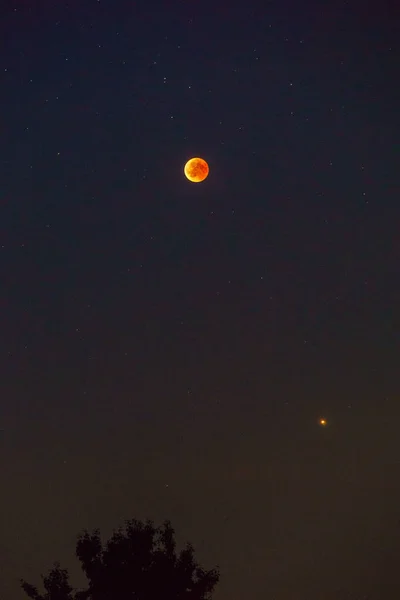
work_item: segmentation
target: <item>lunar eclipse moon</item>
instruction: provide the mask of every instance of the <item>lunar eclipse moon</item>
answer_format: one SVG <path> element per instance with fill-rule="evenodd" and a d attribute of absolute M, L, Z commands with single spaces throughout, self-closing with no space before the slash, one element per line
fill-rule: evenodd
<path fill-rule="evenodd" d="M 206 161 L 202 158 L 194 157 L 187 161 L 184 168 L 184 172 L 187 179 L 192 182 L 200 182 L 204 181 L 207 177 L 209 173 L 209 167 Z"/>

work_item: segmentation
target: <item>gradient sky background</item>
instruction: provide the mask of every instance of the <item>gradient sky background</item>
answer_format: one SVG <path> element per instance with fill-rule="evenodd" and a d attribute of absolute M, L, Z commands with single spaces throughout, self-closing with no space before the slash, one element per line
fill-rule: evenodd
<path fill-rule="evenodd" d="M 217 600 L 303 600 L 392 599 L 400 597 L 400 462 L 399 307 L 400 303 L 398 9 L 384 2 L 322 2 L 208 0 L 204 2 L 99 0 L 61 2 L 16 0 L 2 5 L 0 19 L 0 283 L 0 471 L 0 600 L 22 600 L 18 576 L 36 584 L 58 558 L 80 584 L 74 553 L 75 536 L 84 528 L 100 527 L 106 537 L 127 518 L 171 519 L 180 541 L 191 540 L 203 565 L 222 567 Z M 182 175 L 186 159 L 198 155 L 209 161 L 210 175 L 203 184 L 191 184 Z M 317 425 L 321 416 L 329 419 L 327 429 Z"/>

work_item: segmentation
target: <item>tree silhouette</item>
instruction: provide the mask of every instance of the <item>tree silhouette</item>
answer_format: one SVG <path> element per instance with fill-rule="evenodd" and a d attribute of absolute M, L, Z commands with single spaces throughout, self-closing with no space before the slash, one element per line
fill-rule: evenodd
<path fill-rule="evenodd" d="M 45 590 L 45 594 L 40 595 L 36 587 L 22 580 L 21 581 L 21 586 L 28 596 L 34 600 L 74 600 L 73 588 L 69 585 L 69 575 L 67 570 L 61 569 L 60 565 L 57 561 L 47 577 L 42 576 L 43 586 Z"/>
<path fill-rule="evenodd" d="M 210 600 L 215 587 L 220 579 L 217 569 L 206 571 L 195 560 L 193 547 L 189 544 L 177 554 L 176 548 L 175 533 L 168 520 L 160 527 L 155 527 L 152 521 L 127 520 L 124 528 L 119 528 L 105 544 L 101 542 L 99 529 L 90 533 L 86 530 L 78 538 L 76 546 L 76 555 L 88 580 L 88 588 L 83 590 L 74 590 L 69 583 L 69 572 L 61 568 L 59 563 L 55 563 L 47 578 L 42 576 L 45 593 L 41 595 L 34 586 L 21 579 L 21 587 L 32 600 Z"/>

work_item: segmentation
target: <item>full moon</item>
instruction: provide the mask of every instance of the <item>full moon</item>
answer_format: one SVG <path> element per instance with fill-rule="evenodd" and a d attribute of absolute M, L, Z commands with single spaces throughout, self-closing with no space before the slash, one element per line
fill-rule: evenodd
<path fill-rule="evenodd" d="M 195 157 L 188 160 L 184 167 L 184 171 L 185 175 L 189 181 L 194 182 L 200 182 L 204 181 L 207 177 L 209 173 L 209 167 L 206 161 L 201 158 Z"/>

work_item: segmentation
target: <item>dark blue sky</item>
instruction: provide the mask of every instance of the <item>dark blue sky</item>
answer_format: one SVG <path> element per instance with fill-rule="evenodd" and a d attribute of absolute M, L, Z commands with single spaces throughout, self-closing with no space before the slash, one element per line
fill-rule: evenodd
<path fill-rule="evenodd" d="M 395 9 L 388 3 L 312 2 L 304 6 L 289 0 L 265 2 L 130 2 L 115 0 L 58 2 L 14 0 L 0 11 L 0 308 L 0 465 L 1 471 L 0 600 L 22 600 L 17 577 L 36 582 L 57 558 L 78 578 L 73 556 L 75 536 L 84 528 L 100 527 L 106 536 L 126 518 L 171 519 L 180 540 L 190 539 L 205 566 L 221 565 L 218 600 L 330 600 L 395 598 L 400 592 L 396 569 L 400 555 L 399 343 L 400 261 L 399 210 L 398 79 L 399 51 Z M 183 165 L 193 155 L 209 162 L 210 174 L 205 182 L 193 185 L 184 178 Z M 320 416 L 328 419 L 328 428 L 318 426 Z"/>

